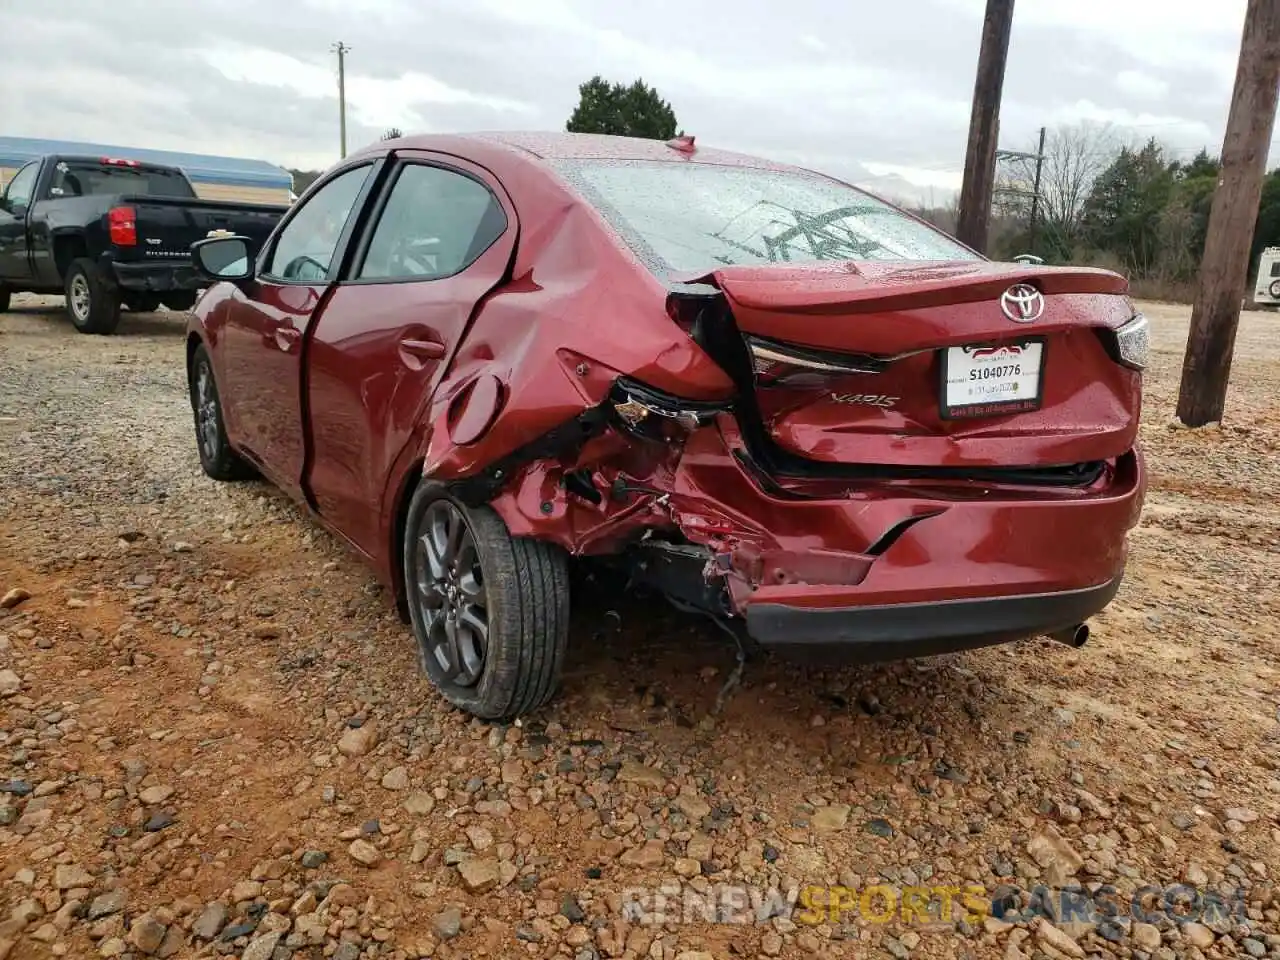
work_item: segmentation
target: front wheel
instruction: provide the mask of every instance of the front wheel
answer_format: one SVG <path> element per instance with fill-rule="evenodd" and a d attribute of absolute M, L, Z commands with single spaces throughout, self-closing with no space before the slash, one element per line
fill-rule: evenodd
<path fill-rule="evenodd" d="M 221 481 L 249 480 L 256 476 L 254 469 L 239 456 L 231 446 L 227 437 L 222 409 L 210 358 L 205 346 L 200 344 L 192 357 L 189 386 L 198 450 L 202 468 L 209 477 Z"/>
<path fill-rule="evenodd" d="M 569 618 L 568 566 L 565 551 L 550 543 L 513 537 L 500 517 L 490 507 L 468 507 L 449 496 L 443 487 L 426 481 L 414 493 L 408 512 L 402 562 L 409 610 L 422 669 L 453 705 L 482 719 L 508 719 L 526 714 L 549 702 L 558 688 L 567 642 Z"/>
<path fill-rule="evenodd" d="M 120 319 L 121 299 L 119 290 L 108 278 L 104 276 L 92 260 L 85 258 L 73 260 L 65 277 L 66 309 L 74 326 L 78 331 L 88 334 L 108 335 L 114 333 Z"/>

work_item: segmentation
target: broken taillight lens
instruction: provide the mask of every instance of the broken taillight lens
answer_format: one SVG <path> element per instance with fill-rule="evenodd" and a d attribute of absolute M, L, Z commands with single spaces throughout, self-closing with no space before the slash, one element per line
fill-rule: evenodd
<path fill-rule="evenodd" d="M 624 427 L 631 432 L 657 439 L 663 436 L 665 426 L 675 425 L 687 431 L 694 430 L 731 409 L 731 401 L 697 401 L 678 397 L 628 378 L 619 378 L 609 397 L 614 412 Z"/>

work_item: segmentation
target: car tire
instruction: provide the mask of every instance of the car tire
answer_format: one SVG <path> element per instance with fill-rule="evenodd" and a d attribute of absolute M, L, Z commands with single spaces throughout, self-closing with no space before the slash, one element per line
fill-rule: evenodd
<path fill-rule="evenodd" d="M 1272 299 L 1280 299 L 1280 280 L 1271 282 L 1268 291 Z"/>
<path fill-rule="evenodd" d="M 197 446 L 203 472 L 214 480 L 228 482 L 254 479 L 258 473 L 231 447 L 226 433 L 223 412 L 210 358 L 202 343 L 192 357 L 189 380 L 189 392 L 192 408 Z"/>
<path fill-rule="evenodd" d="M 407 601 L 421 669 L 453 706 L 485 720 L 505 720 L 525 715 L 549 702 L 558 689 L 568 638 L 569 616 L 568 558 L 564 550 L 550 543 L 512 536 L 502 519 L 488 506 L 469 507 L 450 496 L 444 486 L 426 481 L 415 490 L 407 514 L 402 560 Z"/>
<path fill-rule="evenodd" d="M 91 259 L 81 258 L 73 261 L 68 269 L 65 280 L 66 310 L 75 328 L 84 334 L 109 335 L 116 331 L 120 318 L 121 299 L 118 288 L 105 277 Z"/>
<path fill-rule="evenodd" d="M 10 306 L 11 294 L 10 290 L 4 286 L 0 286 L 0 313 L 4 313 L 8 311 Z"/>

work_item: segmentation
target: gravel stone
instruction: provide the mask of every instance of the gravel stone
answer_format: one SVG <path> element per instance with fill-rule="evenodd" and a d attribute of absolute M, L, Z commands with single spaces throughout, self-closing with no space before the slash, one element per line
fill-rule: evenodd
<path fill-rule="evenodd" d="M 1244 312 L 1223 424 L 1189 431 L 1172 423 L 1190 309 L 1138 301 L 1152 323 L 1152 364 L 1142 378 L 1147 504 L 1133 532 L 1124 585 L 1080 651 L 1037 639 L 934 658 L 854 666 L 751 657 L 718 711 L 715 703 L 737 651 L 716 626 L 616 589 L 601 576 L 575 591 L 569 668 L 557 700 L 509 725 L 476 722 L 424 687 L 391 595 L 337 540 L 266 482 L 214 483 L 200 472 L 187 393 L 185 332 L 181 315 L 125 312 L 115 337 L 83 337 L 57 316 L 59 300 L 21 294 L 0 321 L 0 596 L 17 587 L 32 596 L 0 613 L 0 860 L 0 943 L 11 941 L 10 956 L 239 956 L 405 957 L 454 955 L 604 957 L 891 955 L 1121 958 L 1280 957 L 1276 864 L 1280 862 L 1280 760 L 1276 754 L 1275 556 L 1280 555 L 1280 345 L 1274 313 Z M 626 923 L 617 908 L 623 889 L 670 890 L 668 905 L 721 884 L 780 889 L 835 881 L 855 889 L 888 886 L 1111 886 L 1123 892 L 1174 883 L 1242 891 L 1247 922 L 1217 934 L 1202 924 L 1109 922 L 1087 931 L 1064 910 L 1056 923 L 922 925 L 798 924 L 769 904 L 759 925 Z M 458 931 L 450 943 L 436 920 L 457 909 Z M 358 423 L 342 438 L 355 452 L 369 432 Z M 1048 349 L 1048 377 L 1072 355 Z"/>

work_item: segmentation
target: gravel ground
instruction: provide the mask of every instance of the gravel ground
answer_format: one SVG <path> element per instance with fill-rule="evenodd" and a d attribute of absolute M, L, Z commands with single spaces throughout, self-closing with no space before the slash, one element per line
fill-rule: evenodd
<path fill-rule="evenodd" d="M 0 322 L 0 594 L 22 599 L 0 615 L 0 956 L 448 957 L 1008 957 L 1280 957 L 1280 603 L 1275 572 L 1280 515 L 1280 316 L 1250 312 L 1241 329 L 1225 427 L 1191 432 L 1171 425 L 1188 310 L 1149 304 L 1155 327 L 1144 436 L 1153 481 L 1127 584 L 1082 651 L 1039 640 L 952 657 L 854 669 L 755 661 L 719 715 L 712 708 L 734 658 L 723 638 L 684 618 L 606 597 L 578 606 L 565 691 L 550 708 L 515 727 L 484 725 L 452 711 L 416 673 L 409 635 L 366 570 L 277 493 L 262 485 L 217 485 L 199 473 L 183 381 L 181 323 L 173 315 L 127 315 L 114 338 L 77 336 L 54 302 L 20 297 Z M 1224 910 L 1130 907 L 1135 890 L 1161 893 L 1181 882 Z M 784 901 L 801 890 L 816 909 Z M 1037 884 L 1071 894 L 1033 897 Z"/>

